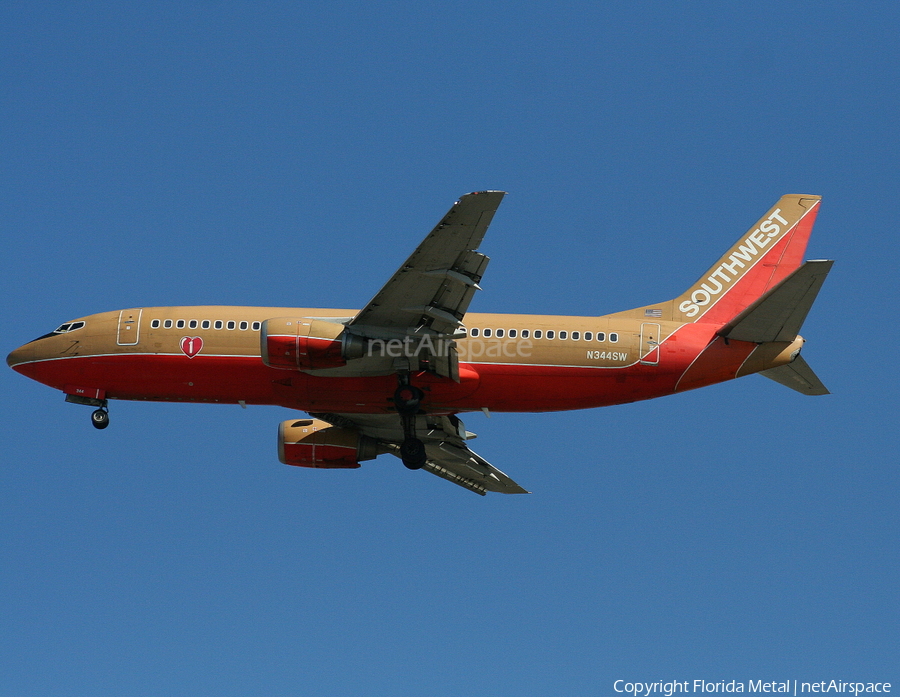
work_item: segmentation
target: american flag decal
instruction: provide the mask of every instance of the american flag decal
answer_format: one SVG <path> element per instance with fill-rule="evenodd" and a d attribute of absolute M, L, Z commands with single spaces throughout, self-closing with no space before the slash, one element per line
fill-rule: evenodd
<path fill-rule="evenodd" d="M 662 317 L 662 309 L 645 309 L 645 317 L 649 317 L 660 318 Z"/>

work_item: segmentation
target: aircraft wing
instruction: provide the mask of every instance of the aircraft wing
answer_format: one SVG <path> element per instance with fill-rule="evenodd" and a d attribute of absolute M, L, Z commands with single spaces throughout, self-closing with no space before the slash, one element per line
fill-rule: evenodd
<path fill-rule="evenodd" d="M 467 447 L 465 440 L 474 438 L 475 434 L 466 431 L 461 421 L 455 415 L 417 415 L 417 431 L 426 448 L 427 460 L 422 469 L 481 495 L 485 495 L 488 491 L 502 493 L 529 493 L 505 474 Z M 313 417 L 343 428 L 352 428 L 378 441 L 382 452 L 389 452 L 399 457 L 399 449 L 404 437 L 402 429 L 395 415 L 382 414 L 356 414 L 310 413 Z"/>
<path fill-rule="evenodd" d="M 460 446 L 445 441 L 441 442 L 426 442 L 427 461 L 423 469 L 484 496 L 487 491 L 502 493 L 529 493 L 505 474 L 464 445 Z"/>
<path fill-rule="evenodd" d="M 505 193 L 500 191 L 483 191 L 462 196 L 412 254 L 375 296 L 347 325 L 349 331 L 360 336 L 377 339 L 398 339 L 426 336 L 452 338 L 457 331 L 487 266 L 490 258 L 476 251 Z M 435 361 L 435 370 L 438 374 L 458 379 L 458 369 L 454 356 Z"/>

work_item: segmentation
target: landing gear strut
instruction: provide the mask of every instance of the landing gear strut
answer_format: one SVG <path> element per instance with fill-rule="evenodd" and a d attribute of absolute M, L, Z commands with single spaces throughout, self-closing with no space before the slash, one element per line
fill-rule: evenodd
<path fill-rule="evenodd" d="M 91 414 L 91 422 L 94 427 L 98 429 L 103 429 L 107 428 L 109 424 L 108 401 L 101 398 L 75 394 L 67 394 L 65 398 L 66 402 L 96 407 L 98 408 Z"/>
<path fill-rule="evenodd" d="M 91 422 L 94 427 L 98 429 L 105 429 L 109 424 L 109 415 L 106 407 L 101 407 L 91 413 Z"/>
<path fill-rule="evenodd" d="M 404 439 L 400 447 L 400 454 L 404 465 L 408 468 L 413 470 L 422 468 L 427 460 L 427 456 L 424 443 L 416 437 L 415 427 L 416 419 L 424 393 L 419 389 L 409 384 L 408 375 L 400 374 L 399 379 L 399 384 L 394 396 L 394 404 L 400 416 L 404 435 Z"/>

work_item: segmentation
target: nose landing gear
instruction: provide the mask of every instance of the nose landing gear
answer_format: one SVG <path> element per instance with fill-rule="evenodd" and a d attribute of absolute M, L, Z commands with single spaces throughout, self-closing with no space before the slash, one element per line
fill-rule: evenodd
<path fill-rule="evenodd" d="M 104 429 L 108 427 L 109 423 L 109 415 L 106 407 L 101 407 L 92 412 L 91 417 L 91 424 L 97 429 Z"/>
<path fill-rule="evenodd" d="M 95 411 L 91 413 L 91 423 L 97 429 L 104 429 L 108 427 L 109 423 L 108 404 L 108 400 L 98 397 L 91 397 L 83 395 L 67 394 L 65 400 L 66 402 L 97 407 Z"/>

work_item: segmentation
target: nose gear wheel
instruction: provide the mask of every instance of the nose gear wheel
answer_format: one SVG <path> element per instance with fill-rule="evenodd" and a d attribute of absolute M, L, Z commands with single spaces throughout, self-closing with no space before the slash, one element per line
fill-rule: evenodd
<path fill-rule="evenodd" d="M 91 413 L 91 422 L 94 427 L 98 429 L 105 429 L 109 424 L 109 415 L 107 409 L 102 407 Z"/>

